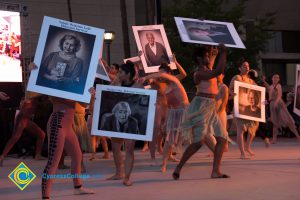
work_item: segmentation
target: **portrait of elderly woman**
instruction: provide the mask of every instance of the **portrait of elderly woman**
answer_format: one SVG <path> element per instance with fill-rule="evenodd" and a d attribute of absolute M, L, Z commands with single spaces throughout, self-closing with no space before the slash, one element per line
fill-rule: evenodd
<path fill-rule="evenodd" d="M 37 85 L 45 86 L 48 87 L 77 93 L 78 87 L 82 81 L 81 79 L 83 70 L 83 61 L 81 58 L 77 57 L 76 53 L 80 50 L 81 46 L 81 42 L 79 38 L 74 34 L 70 33 L 66 33 L 59 39 L 58 46 L 61 51 L 55 51 L 50 53 L 46 56 L 42 60 L 37 81 Z"/>
<path fill-rule="evenodd" d="M 240 114 L 247 115 L 247 116 L 261 118 L 260 98 L 260 91 L 250 90 L 248 92 L 247 98 L 249 105 L 245 106 L 244 109 L 242 109 L 240 110 Z"/>
<path fill-rule="evenodd" d="M 139 130 L 138 123 L 137 119 L 131 116 L 131 110 L 129 104 L 125 101 L 120 101 L 114 107 L 113 106 L 112 113 L 107 113 L 102 116 L 102 119 L 100 124 L 99 125 L 101 130 L 117 132 L 130 133 L 135 134 L 139 134 Z"/>

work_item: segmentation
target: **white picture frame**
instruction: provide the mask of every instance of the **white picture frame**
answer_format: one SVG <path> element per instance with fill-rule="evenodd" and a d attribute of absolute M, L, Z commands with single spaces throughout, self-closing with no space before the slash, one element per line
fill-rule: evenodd
<path fill-rule="evenodd" d="M 86 103 L 90 103 L 91 93 L 88 91 L 93 85 L 96 73 L 100 51 L 103 41 L 104 29 L 97 28 L 85 25 L 45 16 L 43 22 L 41 30 L 35 55 L 34 62 L 38 68 L 31 71 L 27 90 L 30 91 L 48 95 Z M 69 55 L 67 51 L 72 51 L 74 55 Z M 68 44 L 72 47 L 67 47 Z"/>
<path fill-rule="evenodd" d="M 141 60 L 142 61 L 145 72 L 145 73 L 149 73 L 158 72 L 160 66 L 162 62 L 168 63 L 171 69 L 176 69 L 176 65 L 173 60 L 172 57 L 172 53 L 166 34 L 165 30 L 163 25 L 150 25 L 146 26 L 132 26 L 136 42 L 138 49 L 138 51 L 142 51 Z M 151 50 L 148 40 L 152 35 L 156 46 L 155 50 Z"/>
<path fill-rule="evenodd" d="M 294 113 L 296 113 L 299 117 L 300 115 L 300 64 L 297 64 L 296 73 L 295 91 L 294 109 Z"/>
<path fill-rule="evenodd" d="M 178 17 L 174 17 L 182 42 L 193 43 L 211 45 L 217 45 L 221 43 L 228 47 L 239 48 L 245 49 L 246 48 L 232 23 L 226 22 L 203 20 L 188 18 Z"/>
<path fill-rule="evenodd" d="M 107 72 L 101 59 L 100 58 L 97 66 L 96 77 L 103 80 L 111 82 L 111 81 Z"/>
<path fill-rule="evenodd" d="M 266 122 L 265 115 L 265 94 L 266 90 L 265 87 L 249 84 L 237 81 L 235 81 L 234 84 L 234 94 L 235 92 L 234 101 L 234 117 L 250 120 L 262 122 Z"/>
<path fill-rule="evenodd" d="M 102 85 L 98 84 L 96 87 L 96 91 L 92 125 L 92 131 L 91 131 L 93 135 L 102 136 L 112 137 L 146 141 L 152 141 L 153 131 L 154 125 L 155 109 L 155 105 L 157 94 L 157 90 L 149 90 L 137 88 L 124 87 L 107 85 Z M 128 128 L 124 128 L 122 132 L 120 126 L 117 128 L 116 117 L 120 117 L 114 113 L 118 113 L 119 104 L 125 105 L 127 101 L 127 107 L 131 111 L 126 113 L 130 113 L 127 119 L 128 123 L 123 126 Z M 139 131 L 136 131 L 137 126 Z"/>

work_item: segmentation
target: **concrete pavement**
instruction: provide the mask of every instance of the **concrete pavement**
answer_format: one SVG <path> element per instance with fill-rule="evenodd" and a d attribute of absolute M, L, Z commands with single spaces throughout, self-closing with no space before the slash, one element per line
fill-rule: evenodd
<path fill-rule="evenodd" d="M 262 140 L 256 137 L 253 149 L 257 155 L 252 160 L 243 160 L 239 159 L 239 151 L 237 146 L 230 146 L 230 151 L 224 155 L 222 167 L 223 172 L 228 174 L 232 177 L 228 179 L 210 179 L 210 175 L 212 167 L 212 158 L 207 156 L 211 152 L 205 147 L 197 152 L 185 166 L 182 171 L 181 176 L 179 181 L 175 181 L 170 177 L 176 164 L 170 162 L 166 173 L 159 172 L 160 167 L 156 167 L 150 166 L 150 157 L 149 152 L 143 153 L 139 150 L 135 150 L 135 164 L 132 175 L 133 186 L 129 187 L 122 186 L 122 181 L 107 181 L 106 178 L 113 174 L 114 170 L 113 160 L 103 160 L 97 159 L 93 161 L 88 160 L 89 155 L 85 154 L 84 158 L 89 175 L 93 177 L 83 180 L 84 187 L 90 188 L 97 193 L 93 195 L 73 196 L 72 179 L 55 179 L 52 191 L 52 199 L 63 200 L 78 200 L 82 199 L 87 200 L 93 199 L 151 200 L 155 199 L 166 200 L 196 199 L 213 200 L 265 200 L 269 199 L 274 200 L 300 200 L 300 145 L 293 139 L 279 138 L 279 142 L 267 149 Z M 27 200 L 40 199 L 41 191 L 41 173 L 47 161 L 35 161 L 30 158 L 22 159 L 7 158 L 4 162 L 4 166 L 0 168 L 0 200 Z M 9 180 L 6 176 L 22 161 L 37 175 L 36 179 L 22 191 Z M 56 173 L 69 173 L 69 170 L 60 170 Z M 65 162 L 70 166 L 70 160 L 68 157 Z M 96 157 L 101 157 L 103 153 L 98 153 Z M 157 157 L 161 160 L 161 155 Z"/>

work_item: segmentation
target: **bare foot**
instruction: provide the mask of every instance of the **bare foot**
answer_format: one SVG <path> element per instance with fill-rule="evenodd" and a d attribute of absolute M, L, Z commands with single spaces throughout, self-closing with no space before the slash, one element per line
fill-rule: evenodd
<path fill-rule="evenodd" d="M 124 179 L 123 184 L 123 185 L 128 186 L 132 186 L 133 184 L 129 179 Z"/>
<path fill-rule="evenodd" d="M 175 162 L 179 162 L 180 160 L 175 157 L 174 157 L 172 154 L 169 158 L 170 161 Z"/>
<path fill-rule="evenodd" d="M 142 150 L 142 152 L 145 152 L 149 150 L 149 149 L 148 145 L 145 145 Z"/>
<path fill-rule="evenodd" d="M 95 159 L 95 155 L 93 155 L 88 159 L 91 161 Z"/>
<path fill-rule="evenodd" d="M 110 159 L 110 154 L 106 154 L 102 156 L 102 159 Z"/>
<path fill-rule="evenodd" d="M 214 173 L 214 171 L 211 175 L 211 178 L 215 179 L 216 178 L 230 178 L 230 176 L 225 174 L 218 173 Z"/>
<path fill-rule="evenodd" d="M 123 176 L 121 175 L 114 175 L 110 177 L 105 180 L 119 180 L 123 179 Z"/>
<path fill-rule="evenodd" d="M 161 168 L 161 172 L 164 173 L 168 170 L 167 169 L 166 165 L 163 165 Z"/>
<path fill-rule="evenodd" d="M 240 159 L 245 160 L 246 159 L 250 159 L 250 158 L 243 154 L 240 156 Z"/>
<path fill-rule="evenodd" d="M 246 149 L 245 151 L 251 156 L 255 156 L 255 153 L 250 149 Z"/>
<path fill-rule="evenodd" d="M 46 160 L 47 158 L 40 155 L 36 155 L 35 158 L 35 160 Z"/>
<path fill-rule="evenodd" d="M 264 140 L 265 144 L 265 146 L 267 149 L 270 145 L 270 141 L 269 138 L 265 138 Z"/>
<path fill-rule="evenodd" d="M 272 144 L 274 144 L 278 141 L 273 139 L 269 142 Z"/>

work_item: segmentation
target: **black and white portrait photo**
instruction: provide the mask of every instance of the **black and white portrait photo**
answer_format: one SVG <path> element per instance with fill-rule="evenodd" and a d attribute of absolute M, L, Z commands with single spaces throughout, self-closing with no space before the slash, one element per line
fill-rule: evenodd
<path fill-rule="evenodd" d="M 176 24 L 183 42 L 196 43 L 202 44 L 217 45 L 222 43 L 229 47 L 244 48 L 245 47 L 235 29 L 232 23 L 203 20 L 193 19 L 187 18 L 175 17 Z"/>
<path fill-rule="evenodd" d="M 38 69 L 32 71 L 29 82 L 28 90 L 53 96 L 72 99 L 85 102 L 89 102 L 90 96 L 88 89 L 92 87 L 96 72 L 100 51 L 99 43 L 102 44 L 104 30 L 75 23 L 47 17 L 45 16 L 34 61 L 38 67 Z"/>
<path fill-rule="evenodd" d="M 95 35 L 77 32 L 54 26 L 50 26 L 42 60 L 36 84 L 42 86 L 62 90 L 79 94 L 83 94 L 86 78 L 94 44 L 95 40 Z"/>
<path fill-rule="evenodd" d="M 154 105 L 153 99 L 156 98 L 156 91 L 144 90 L 145 89 L 128 88 L 115 86 L 97 85 L 96 98 L 94 109 L 94 114 L 92 128 L 92 133 L 98 135 L 98 134 L 113 137 L 143 140 L 152 140 L 154 113 L 152 109 Z"/>
<path fill-rule="evenodd" d="M 235 116 L 239 118 L 247 119 L 256 121 L 260 121 L 264 122 L 265 120 L 265 107 L 264 103 L 265 97 L 265 88 L 260 86 L 252 85 L 235 81 L 235 88 L 234 107 L 235 107 L 234 111 Z"/>
<path fill-rule="evenodd" d="M 295 98 L 294 107 L 294 111 L 299 117 L 300 115 L 300 66 L 298 63 L 296 71 L 296 77 L 295 92 Z"/>
<path fill-rule="evenodd" d="M 171 64 L 171 68 L 176 68 L 176 66 L 173 66 L 173 62 L 169 61 L 172 54 L 164 29 L 162 25 L 153 25 L 151 26 L 133 26 L 133 30 L 135 35 L 136 43 L 137 41 L 138 50 L 143 52 L 143 53 L 141 57 L 145 70 L 146 73 L 156 72 L 158 71 L 158 67 L 163 63 Z"/>

